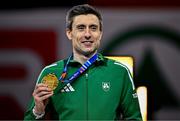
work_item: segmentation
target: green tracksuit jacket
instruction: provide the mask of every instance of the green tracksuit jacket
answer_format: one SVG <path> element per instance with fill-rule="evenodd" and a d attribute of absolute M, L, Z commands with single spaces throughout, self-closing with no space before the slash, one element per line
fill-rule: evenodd
<path fill-rule="evenodd" d="M 46 108 L 46 113 L 51 112 L 50 118 L 57 120 L 117 120 L 122 118 L 127 120 L 129 119 L 142 120 L 137 96 L 131 76 L 128 70 L 125 66 L 118 62 L 105 58 L 100 54 L 99 54 L 96 62 L 92 65 L 82 74 L 70 84 L 68 86 L 64 83 L 60 82 L 57 88 L 55 89 L 54 94 L 50 99 L 48 104 Z M 38 78 L 37 83 L 40 83 L 43 77 L 49 73 L 53 73 L 59 78 L 63 70 L 66 60 L 61 60 L 44 68 Z M 81 64 L 72 60 L 71 60 L 68 66 L 68 73 L 67 78 L 72 75 L 75 71 L 81 67 Z M 25 114 L 24 120 L 35 120 L 35 116 L 33 115 L 32 110 L 34 106 L 34 102 L 32 97 L 32 99 Z"/>

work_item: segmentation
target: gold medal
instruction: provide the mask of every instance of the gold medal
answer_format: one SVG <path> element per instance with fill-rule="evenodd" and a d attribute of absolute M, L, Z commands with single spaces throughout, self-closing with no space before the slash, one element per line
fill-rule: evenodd
<path fill-rule="evenodd" d="M 47 85 L 47 86 L 53 90 L 57 88 L 55 87 L 57 87 L 59 82 L 57 77 L 55 76 L 56 75 L 51 73 L 43 77 L 42 82 L 43 83 Z"/>

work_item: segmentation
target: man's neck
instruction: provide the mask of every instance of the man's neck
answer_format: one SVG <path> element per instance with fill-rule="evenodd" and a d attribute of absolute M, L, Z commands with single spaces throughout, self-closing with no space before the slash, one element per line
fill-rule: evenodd
<path fill-rule="evenodd" d="M 96 54 L 96 52 L 88 55 L 79 54 L 77 53 L 73 53 L 73 59 L 78 62 L 82 64 L 82 65 L 95 54 Z"/>

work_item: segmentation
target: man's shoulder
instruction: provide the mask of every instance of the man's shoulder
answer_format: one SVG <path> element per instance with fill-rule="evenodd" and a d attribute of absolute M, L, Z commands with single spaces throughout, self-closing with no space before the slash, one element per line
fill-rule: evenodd
<path fill-rule="evenodd" d="M 64 66 L 64 60 L 61 60 L 54 62 L 44 67 L 45 70 L 48 69 L 63 68 Z"/>
<path fill-rule="evenodd" d="M 127 66 L 120 62 L 115 60 L 104 57 L 107 59 L 107 66 L 115 69 L 126 70 L 128 69 Z"/>

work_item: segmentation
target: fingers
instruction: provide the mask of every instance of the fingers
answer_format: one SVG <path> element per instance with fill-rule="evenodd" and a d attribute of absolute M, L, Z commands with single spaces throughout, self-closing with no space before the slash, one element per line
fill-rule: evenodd
<path fill-rule="evenodd" d="M 39 84 L 37 84 L 33 93 L 33 98 L 34 96 L 35 101 L 42 101 L 48 98 L 53 95 L 53 92 L 50 88 L 46 87 L 48 86 L 42 83 Z"/>
<path fill-rule="evenodd" d="M 35 95 L 34 98 L 35 102 L 39 103 L 37 102 L 39 102 L 43 103 L 42 102 L 47 99 L 53 95 L 53 92 L 49 93 L 46 93 L 48 94 L 41 96 Z"/>
<path fill-rule="evenodd" d="M 32 94 L 34 98 L 35 104 L 35 108 L 36 106 L 35 111 L 38 112 L 44 112 L 45 110 L 46 104 L 47 106 L 48 98 L 51 97 L 53 94 L 53 90 L 52 90 L 49 88 L 48 87 L 46 84 L 40 83 L 39 85 L 38 83 L 35 87 L 33 94 Z"/>
<path fill-rule="evenodd" d="M 53 92 L 53 91 L 48 92 L 50 91 L 38 91 L 40 92 L 35 94 L 39 97 L 40 97 L 50 94 L 54 93 Z"/>
<path fill-rule="evenodd" d="M 53 95 L 53 92 L 42 96 L 41 98 L 40 96 L 40 100 L 43 101 L 46 99 L 47 99 Z"/>
<path fill-rule="evenodd" d="M 49 88 L 48 87 L 46 84 L 40 83 L 41 84 L 37 84 L 35 87 L 36 94 L 37 93 L 39 93 L 41 91 L 53 91 Z"/>

